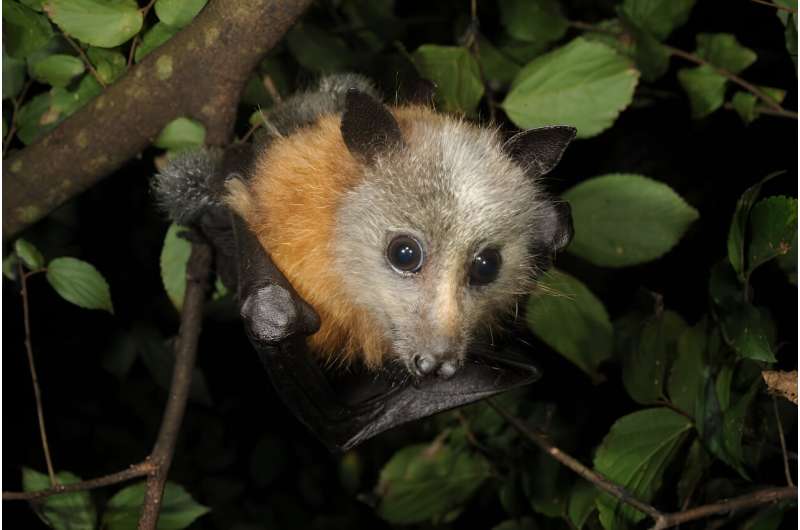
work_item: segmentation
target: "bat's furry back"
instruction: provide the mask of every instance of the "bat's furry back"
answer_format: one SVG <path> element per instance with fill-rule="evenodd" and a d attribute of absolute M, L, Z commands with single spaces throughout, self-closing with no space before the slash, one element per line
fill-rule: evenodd
<path fill-rule="evenodd" d="M 179 222 L 195 222 L 205 209 L 223 202 L 243 218 L 298 293 L 318 311 L 323 325 L 309 340 L 310 346 L 331 363 L 347 363 L 357 358 L 373 369 L 388 361 L 401 362 L 413 374 L 451 376 L 462 362 L 469 344 L 504 312 L 514 308 L 518 297 L 530 291 L 542 263 L 567 242 L 571 233 L 568 213 L 541 191 L 536 178 L 554 166 L 575 131 L 568 128 L 553 128 L 503 141 L 497 129 L 482 128 L 420 105 L 384 106 L 369 81 L 353 74 L 322 78 L 316 90 L 297 94 L 269 113 L 266 134 L 244 179 L 230 179 L 223 199 L 203 175 L 215 161 L 196 155 L 187 157 L 157 177 L 155 187 L 163 207 Z"/>

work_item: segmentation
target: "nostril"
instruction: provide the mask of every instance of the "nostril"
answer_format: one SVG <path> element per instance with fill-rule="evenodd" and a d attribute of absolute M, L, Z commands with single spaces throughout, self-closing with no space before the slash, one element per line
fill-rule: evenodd
<path fill-rule="evenodd" d="M 435 363 L 433 359 L 429 356 L 425 355 L 416 355 L 414 361 L 417 368 L 421 374 L 427 374 L 431 372 L 435 367 Z"/>
<path fill-rule="evenodd" d="M 440 367 L 438 371 L 439 376 L 444 379 L 448 379 L 454 375 L 456 371 L 456 366 L 455 362 L 451 361 L 445 361 Z"/>

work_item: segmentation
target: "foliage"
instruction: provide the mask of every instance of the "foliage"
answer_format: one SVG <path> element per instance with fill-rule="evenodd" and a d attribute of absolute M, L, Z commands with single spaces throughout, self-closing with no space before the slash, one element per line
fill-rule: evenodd
<path fill-rule="evenodd" d="M 672 512 L 784 481 L 776 417 L 760 375 L 763 369 L 796 370 L 796 270 L 797 266 L 796 129 L 789 106 L 796 106 L 797 1 L 775 0 L 788 11 L 743 1 L 722 8 L 712 0 L 506 0 L 478 3 L 474 14 L 468 2 L 412 3 L 339 0 L 320 2 L 259 65 L 243 94 L 236 131 L 240 139 L 261 125 L 271 106 L 322 73 L 353 70 L 370 74 L 387 95 L 401 92 L 418 74 L 437 83 L 437 108 L 508 129 L 558 124 L 575 125 L 579 137 L 545 185 L 571 203 L 576 234 L 565 254 L 526 303 L 514 335 L 545 367 L 541 384 L 497 398 L 504 408 L 548 433 L 557 445 L 650 503 Z M 325 454 L 269 391 L 220 282 L 210 303 L 188 417 L 163 505 L 163 528 L 355 527 L 417 524 L 450 527 L 623 529 L 644 526 L 645 516 L 576 477 L 526 441 L 486 404 L 477 404 L 383 436 L 339 458 Z M 17 313 L 20 273 L 28 282 L 39 371 L 70 375 L 43 377 L 46 414 L 56 419 L 51 442 L 70 469 L 101 471 L 135 462 L 146 450 L 159 420 L 173 362 L 166 338 L 176 330 L 190 248 L 177 225 L 168 226 L 153 209 L 144 177 L 176 152 L 205 143 L 205 128 L 195 115 L 170 122 L 147 151 L 112 184 L 89 192 L 9 244 L 3 264 L 6 314 Z M 206 0 L 4 0 L 3 5 L 3 155 L 38 140 L 165 43 L 203 11 Z M 141 483 L 110 492 L 61 495 L 36 506 L 36 514 L 52 528 L 133 528 L 142 494 Z M 28 410 L 16 414 L 20 441 L 8 453 L 25 490 L 49 487 L 49 477 L 29 469 L 41 460 Z M 784 503 L 733 516 L 724 528 L 775 528 L 796 514 L 796 506 Z M 4 316 L 12 356 L 24 340 L 18 316 Z M 781 406 L 779 413 L 791 447 L 796 439 L 795 409 Z M 26 396 L 25 365 L 3 364 Z M 82 459 L 66 459 L 72 439 L 95 449 Z M 61 302 L 114 314 L 75 311 Z M 61 483 L 80 480 L 74 473 L 60 472 Z M 80 433 L 96 424 L 96 438 Z"/>

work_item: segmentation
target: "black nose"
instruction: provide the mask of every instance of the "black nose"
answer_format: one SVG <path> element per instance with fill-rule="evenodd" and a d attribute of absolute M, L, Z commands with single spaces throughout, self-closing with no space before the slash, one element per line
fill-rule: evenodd
<path fill-rule="evenodd" d="M 416 355 L 414 358 L 414 363 L 419 375 L 426 375 L 430 373 L 435 369 L 437 364 L 433 357 L 426 354 Z"/>

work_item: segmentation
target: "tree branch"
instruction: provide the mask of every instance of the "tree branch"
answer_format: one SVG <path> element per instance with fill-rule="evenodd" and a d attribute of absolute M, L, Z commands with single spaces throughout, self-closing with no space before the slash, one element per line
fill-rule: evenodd
<path fill-rule="evenodd" d="M 125 470 L 93 479 L 65 485 L 61 485 L 45 490 L 22 492 L 2 492 L 2 501 L 19 500 L 34 501 L 61 494 L 83 491 L 116 484 L 136 478 L 145 476 L 153 472 L 154 466 L 149 462 L 145 461 L 134 465 Z"/>
<path fill-rule="evenodd" d="M 308 6 L 311 0 L 212 0 L 193 22 L 160 48 L 129 69 L 123 77 L 49 133 L 3 162 L 3 237 L 8 238 L 40 219 L 65 202 L 94 185 L 149 145 L 167 123 L 180 116 L 195 118 L 206 126 L 208 144 L 223 145 L 231 135 L 241 92 L 251 72 L 266 51 L 272 48 Z"/>
<path fill-rule="evenodd" d="M 517 431 L 552 457 L 597 487 L 621 501 L 650 516 L 655 521 L 652 530 L 664 530 L 684 523 L 717 515 L 751 508 L 784 500 L 797 499 L 797 487 L 774 487 L 761 489 L 738 497 L 674 513 L 664 513 L 652 506 L 636 498 L 624 488 L 585 466 L 550 442 L 546 436 L 531 429 L 519 418 L 515 417 L 491 400 L 487 400 L 488 405 L 509 422 Z"/>
<path fill-rule="evenodd" d="M 193 242 L 191 254 L 187 267 L 187 283 L 182 312 L 179 336 L 175 346 L 176 351 L 175 362 L 167 405 L 153 450 L 147 460 L 154 466 L 154 472 L 148 475 L 143 506 L 138 526 L 139 530 L 155 530 L 158 520 L 163 492 L 180 430 L 189 394 L 191 381 L 202 324 L 203 304 L 207 288 L 211 265 L 212 252 L 210 247 L 204 243 Z"/>

